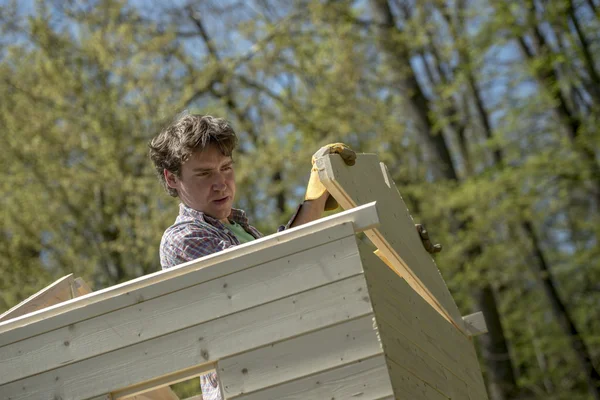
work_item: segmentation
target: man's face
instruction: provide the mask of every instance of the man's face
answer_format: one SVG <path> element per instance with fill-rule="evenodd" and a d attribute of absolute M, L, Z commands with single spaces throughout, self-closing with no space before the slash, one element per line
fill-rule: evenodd
<path fill-rule="evenodd" d="M 180 178 L 168 171 L 164 171 L 166 180 L 169 186 L 177 190 L 179 197 L 183 203 L 189 207 L 202 212 L 225 223 L 230 214 L 235 192 L 235 178 L 232 157 L 223 155 L 215 145 L 211 145 L 203 150 L 194 152 L 186 162 L 182 165 Z"/>

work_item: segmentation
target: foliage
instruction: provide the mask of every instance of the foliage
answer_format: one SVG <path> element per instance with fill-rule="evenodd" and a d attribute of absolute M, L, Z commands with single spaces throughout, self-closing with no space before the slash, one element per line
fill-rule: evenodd
<path fill-rule="evenodd" d="M 229 2 L 155 2 L 150 8 L 135 1 L 103 0 L 83 2 L 38 1 L 32 9 L 13 2 L 0 6 L 2 36 L 0 52 L 0 105 L 2 189 L 0 308 L 6 309 L 63 274 L 74 272 L 101 288 L 160 269 L 157 249 L 163 231 L 175 218 L 177 202 L 161 191 L 147 156 L 147 141 L 167 122 L 184 109 L 228 117 L 242 140 L 236 159 L 239 207 L 246 209 L 257 227 L 268 234 L 287 221 L 302 196 L 312 153 L 325 143 L 342 140 L 360 152 L 376 152 L 386 164 L 417 221 L 424 223 L 445 248 L 436 260 L 464 315 L 477 310 L 475 290 L 493 287 L 507 340 L 517 388 L 531 398 L 588 399 L 588 387 L 570 343 L 542 289 L 549 273 L 598 369 L 600 357 L 600 246 L 600 148 L 599 8 L 596 1 L 496 2 L 458 0 L 335 2 L 313 0 Z M 538 267 L 542 259 L 550 268 L 544 277 Z"/>

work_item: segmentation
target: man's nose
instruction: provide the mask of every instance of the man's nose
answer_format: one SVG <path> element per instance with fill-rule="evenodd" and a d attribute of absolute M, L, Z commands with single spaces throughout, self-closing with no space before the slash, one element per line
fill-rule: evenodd
<path fill-rule="evenodd" d="M 213 189 L 219 191 L 225 190 L 227 186 L 226 184 L 226 180 L 224 174 L 218 172 L 215 177 L 215 179 L 213 183 Z"/>

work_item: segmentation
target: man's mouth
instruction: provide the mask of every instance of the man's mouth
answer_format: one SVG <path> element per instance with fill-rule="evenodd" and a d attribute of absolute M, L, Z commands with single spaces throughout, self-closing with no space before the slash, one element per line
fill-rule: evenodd
<path fill-rule="evenodd" d="M 214 200 L 213 202 L 219 205 L 226 203 L 229 198 L 229 196 L 224 197 L 219 199 Z"/>

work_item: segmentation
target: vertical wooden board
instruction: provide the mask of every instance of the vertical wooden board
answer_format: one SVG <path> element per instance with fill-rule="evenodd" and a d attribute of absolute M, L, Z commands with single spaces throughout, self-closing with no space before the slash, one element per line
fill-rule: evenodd
<path fill-rule="evenodd" d="M 334 399 L 338 400 L 349 399 L 375 400 L 387 397 L 392 398 L 393 393 L 385 359 L 382 355 L 345 364 L 339 367 L 321 372 L 302 378 L 287 382 L 248 394 L 232 397 L 227 399 L 246 400 L 294 400 L 317 399 Z"/>
<path fill-rule="evenodd" d="M 428 384 L 411 373 L 402 365 L 388 359 L 388 369 L 391 379 L 395 397 L 396 399 L 407 400 L 449 400 L 449 398 Z"/>
<path fill-rule="evenodd" d="M 259 390 L 263 388 L 278 384 L 342 365 L 346 363 L 381 354 L 381 348 L 373 324 L 372 313 L 353 320 L 277 343 L 219 361 L 219 374 L 223 387 L 223 391 L 227 398 Z"/>
<path fill-rule="evenodd" d="M 236 312 L 357 274 L 363 272 L 354 234 L 340 240 L 324 244 L 235 273 L 129 306 L 18 342 L 8 346 L 0 347 L 0 384 L 5 383 L 117 349 L 173 331 L 181 329 Z"/>
<path fill-rule="evenodd" d="M 320 336 L 308 333 L 329 326 L 367 316 L 369 329 L 377 351 L 381 351 L 372 326 L 371 305 L 366 294 L 366 283 L 362 274 L 353 277 L 210 321 L 72 364 L 0 386 L 0 400 L 19 400 L 57 397 L 63 400 L 87 398 L 128 387 L 165 375 L 203 364 L 211 364 L 219 360 L 266 346 L 305 334 L 319 340 Z M 372 355 L 370 348 L 360 349 L 349 348 L 346 362 Z M 356 339 L 356 343 L 363 343 L 360 339 L 367 340 L 366 332 L 360 331 L 346 340 Z M 342 348 L 338 353 L 344 357 L 346 349 Z M 302 343 L 302 340 L 292 339 L 293 343 Z M 280 348 L 281 344 L 275 344 L 273 348 Z"/>
<path fill-rule="evenodd" d="M 71 285 L 73 281 L 73 274 L 69 274 L 54 282 L 48 286 L 32 295 L 7 311 L 0 315 L 0 321 L 5 321 L 25 315 L 32 312 L 66 301 L 72 298 Z"/>
<path fill-rule="evenodd" d="M 367 236 L 390 262 L 394 269 L 422 296 L 459 329 L 464 330 L 464 324 L 459 311 L 439 271 L 432 258 L 424 249 L 411 217 L 401 196 L 383 164 L 379 162 L 377 155 L 358 155 L 355 166 L 346 166 L 338 155 L 327 155 L 316 160 L 316 164 L 319 169 L 319 177 L 328 190 L 345 209 L 376 201 L 381 225 L 376 229 L 366 231 Z"/>
<path fill-rule="evenodd" d="M 364 244 L 360 244 L 359 249 L 363 263 L 363 267 L 368 288 L 377 322 L 386 322 L 400 333 L 408 340 L 442 365 L 446 370 L 455 375 L 467 384 L 469 392 L 474 391 L 478 393 L 480 399 L 487 399 L 486 391 L 476 353 L 472 342 L 437 313 L 434 309 L 412 290 L 404 280 L 398 276 L 373 254 L 370 248 Z"/>

